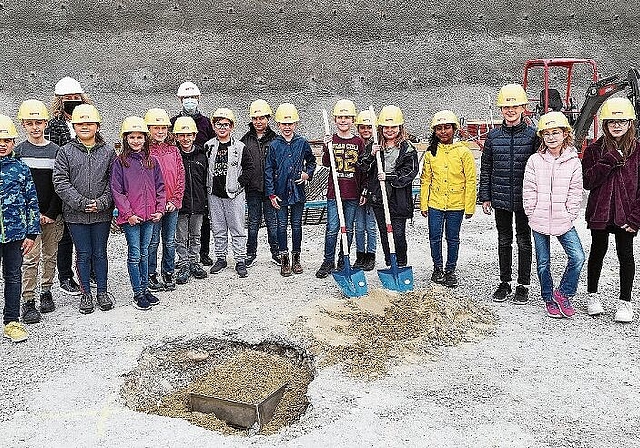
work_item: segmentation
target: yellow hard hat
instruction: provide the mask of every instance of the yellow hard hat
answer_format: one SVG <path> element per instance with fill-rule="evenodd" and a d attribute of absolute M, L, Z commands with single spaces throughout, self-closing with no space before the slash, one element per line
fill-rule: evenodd
<path fill-rule="evenodd" d="M 629 99 L 622 97 L 617 97 L 613 98 L 610 98 L 603 103 L 599 116 L 601 120 L 610 120 L 619 119 L 636 120 L 636 115 L 634 107 Z"/>
<path fill-rule="evenodd" d="M 145 113 L 144 120 L 147 126 L 170 126 L 170 119 L 166 110 L 159 108 L 152 108 Z"/>
<path fill-rule="evenodd" d="M 400 108 L 394 105 L 388 105 L 383 107 L 378 116 L 378 126 L 398 126 L 404 124 L 404 119 L 403 114 Z"/>
<path fill-rule="evenodd" d="M 120 136 L 121 139 L 125 133 L 136 132 L 148 133 L 148 129 L 146 124 L 143 118 L 136 116 L 130 116 L 125 118 L 121 125 Z"/>
<path fill-rule="evenodd" d="M 559 128 L 566 129 L 570 131 L 572 130 L 567 118 L 562 112 L 555 111 L 547 113 L 541 116 L 538 122 L 537 128 L 537 132 L 540 137 L 543 131 L 550 129 Z"/>
<path fill-rule="evenodd" d="M 195 122 L 192 117 L 187 116 L 183 116 L 177 118 L 173 126 L 173 134 L 197 134 L 198 130 Z"/>
<path fill-rule="evenodd" d="M 275 116 L 275 121 L 279 123 L 295 123 L 299 121 L 299 116 L 297 108 L 293 104 L 289 103 L 284 103 L 279 105 L 276 111 Z"/>
<path fill-rule="evenodd" d="M 452 111 L 448 110 L 443 110 L 436 113 L 433 117 L 431 124 L 431 129 L 433 129 L 437 126 L 443 124 L 453 124 L 456 128 L 460 128 L 460 123 L 458 117 Z"/>
<path fill-rule="evenodd" d="M 344 99 L 339 99 L 336 103 L 333 109 L 332 115 L 335 117 L 342 116 L 348 116 L 355 117 L 357 114 L 356 110 L 355 105 L 352 100 Z"/>
<path fill-rule="evenodd" d="M 252 118 L 264 116 L 269 116 L 273 114 L 270 106 L 266 101 L 261 99 L 257 99 L 250 104 L 249 111 L 249 116 Z"/>
<path fill-rule="evenodd" d="M 42 101 L 30 99 L 22 102 L 19 108 L 17 118 L 19 120 L 49 120 L 50 116 L 46 106 Z"/>
<path fill-rule="evenodd" d="M 0 139 L 15 139 L 18 135 L 16 128 L 13 122 L 9 116 L 4 115 L 0 115 Z"/>
<path fill-rule="evenodd" d="M 227 119 L 230 121 L 234 124 L 235 124 L 236 120 L 235 116 L 232 110 L 228 108 L 217 108 L 211 116 L 211 120 L 218 119 Z"/>
<path fill-rule="evenodd" d="M 74 108 L 72 115 L 71 122 L 72 124 L 81 123 L 101 123 L 101 116 L 96 107 L 90 104 L 80 104 Z"/>
<path fill-rule="evenodd" d="M 362 110 L 357 116 L 355 120 L 355 125 L 365 125 L 374 126 L 375 124 L 376 118 L 374 114 L 373 116 L 369 110 Z"/>
<path fill-rule="evenodd" d="M 498 107 L 512 106 L 525 105 L 529 103 L 528 98 L 526 93 L 522 86 L 518 84 L 507 84 L 501 88 L 497 96 L 496 103 Z"/>

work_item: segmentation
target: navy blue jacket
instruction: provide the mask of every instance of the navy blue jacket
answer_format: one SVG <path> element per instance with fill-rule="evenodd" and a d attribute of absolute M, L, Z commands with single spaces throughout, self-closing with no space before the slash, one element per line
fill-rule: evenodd
<path fill-rule="evenodd" d="M 481 167 L 479 191 L 478 197 L 481 202 L 491 201 L 492 208 L 513 211 L 523 211 L 522 191 L 525 167 L 528 159 L 537 150 L 539 143 L 535 129 L 529 126 L 524 121 L 517 125 L 510 127 L 503 125 L 490 131 L 487 138 L 481 158 Z"/>
<path fill-rule="evenodd" d="M 304 183 L 296 185 L 295 180 L 300 179 L 302 171 L 305 171 L 311 180 L 316 167 L 316 161 L 308 141 L 295 133 L 289 143 L 280 134 L 271 142 L 265 163 L 265 196 L 277 196 L 282 200 L 281 205 L 291 205 L 306 201 Z"/>

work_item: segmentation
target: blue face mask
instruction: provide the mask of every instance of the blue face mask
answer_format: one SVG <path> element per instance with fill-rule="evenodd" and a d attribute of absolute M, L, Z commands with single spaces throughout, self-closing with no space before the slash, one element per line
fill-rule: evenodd
<path fill-rule="evenodd" d="M 182 104 L 185 111 L 189 113 L 194 113 L 197 109 L 198 103 L 198 99 L 196 98 L 187 97 L 182 100 Z"/>

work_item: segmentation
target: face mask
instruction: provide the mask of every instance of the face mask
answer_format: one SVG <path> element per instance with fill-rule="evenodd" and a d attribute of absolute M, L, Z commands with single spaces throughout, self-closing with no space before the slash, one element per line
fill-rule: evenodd
<path fill-rule="evenodd" d="M 192 113 L 196 111 L 198 104 L 198 99 L 194 98 L 183 98 L 182 103 L 183 107 L 186 112 Z"/>
<path fill-rule="evenodd" d="M 70 115 L 72 114 L 76 106 L 82 104 L 82 101 L 78 100 L 65 100 L 67 101 L 63 101 L 63 108 L 66 113 Z"/>

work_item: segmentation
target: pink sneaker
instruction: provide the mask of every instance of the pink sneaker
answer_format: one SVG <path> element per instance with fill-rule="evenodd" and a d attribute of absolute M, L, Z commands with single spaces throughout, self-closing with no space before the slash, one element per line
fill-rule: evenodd
<path fill-rule="evenodd" d="M 558 307 L 561 314 L 566 317 L 570 318 L 575 314 L 575 310 L 571 304 L 569 298 L 560 293 L 558 290 L 554 290 L 553 295 L 553 300 Z"/>
<path fill-rule="evenodd" d="M 552 318 L 562 318 L 564 317 L 556 303 L 552 301 L 548 301 L 550 302 L 545 302 L 547 313 L 548 316 Z"/>

